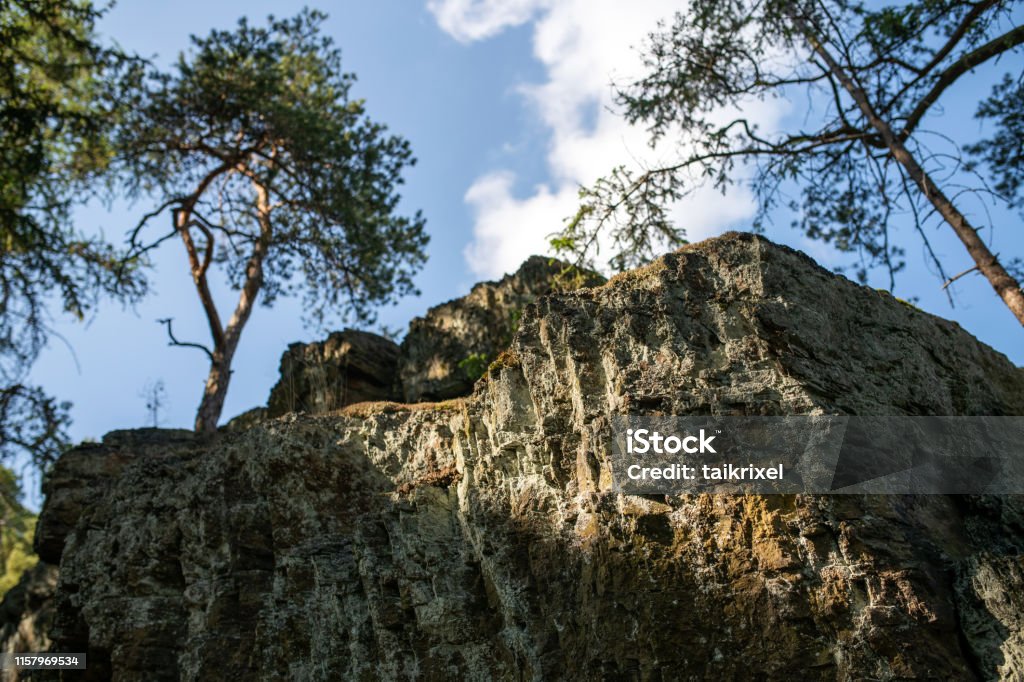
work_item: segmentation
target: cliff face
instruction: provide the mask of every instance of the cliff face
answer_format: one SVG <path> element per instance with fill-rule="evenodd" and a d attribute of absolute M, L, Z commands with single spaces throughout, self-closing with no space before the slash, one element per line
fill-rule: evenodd
<path fill-rule="evenodd" d="M 687 248 L 597 288 L 543 297 L 525 308 L 514 340 L 468 399 L 422 405 L 360 404 L 328 416 L 285 416 L 203 443 L 177 432 L 119 433 L 62 457 L 46 484 L 47 499 L 36 536 L 41 558 L 60 565 L 53 649 L 89 652 L 88 678 L 129 680 L 340 679 L 749 679 L 1014 679 L 1024 675 L 1024 506 L 1019 499 L 963 496 L 733 496 L 635 497 L 610 493 L 609 418 L 616 414 L 1024 414 L 1024 372 L 953 324 L 823 271 L 803 255 L 748 235 L 731 235 Z"/>

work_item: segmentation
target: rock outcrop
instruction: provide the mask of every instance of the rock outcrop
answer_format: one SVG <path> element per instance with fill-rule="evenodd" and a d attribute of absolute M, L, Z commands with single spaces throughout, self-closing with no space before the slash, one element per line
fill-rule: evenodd
<path fill-rule="evenodd" d="M 468 395 L 472 391 L 474 383 L 505 348 L 509 346 L 526 306 L 553 292 L 601 284 L 605 280 L 599 275 L 543 256 L 532 256 L 514 273 L 498 281 L 478 283 L 468 295 L 431 308 L 424 316 L 413 320 L 401 345 L 399 379 L 405 403 L 442 400 Z"/>
<path fill-rule="evenodd" d="M 357 402 L 388 400 L 396 399 L 395 386 L 399 348 L 394 342 L 376 334 L 353 330 L 331 333 L 325 341 L 308 344 L 296 343 L 291 345 L 281 358 L 279 382 L 272 388 L 265 416 L 275 417 L 294 412 L 321 414 Z"/>
<path fill-rule="evenodd" d="M 1024 414 L 1024 372 L 956 326 L 823 270 L 803 255 L 755 236 L 734 234 L 686 248 L 599 287 L 542 297 L 525 306 L 516 335 L 468 399 L 421 405 L 359 404 L 327 416 L 287 416 L 203 442 L 172 434 L 119 435 L 61 457 L 49 479 L 36 542 L 42 559 L 60 564 L 53 649 L 89 652 L 87 679 L 147 680 L 334 679 L 550 679 L 699 680 L 1020 679 L 1024 674 L 1024 505 L 1018 498 L 965 496 L 626 496 L 612 492 L 608 465 L 609 419 L 616 414 L 792 414 L 937 415 Z"/>
<path fill-rule="evenodd" d="M 550 293 L 603 283 L 601 276 L 546 257 L 536 256 L 529 258 L 515 273 L 495 282 L 484 282 L 475 286 L 469 294 L 430 309 L 424 317 L 413 320 L 401 347 L 377 334 L 349 329 L 329 335 L 323 342 L 291 344 L 280 360 L 280 379 L 272 389 L 266 408 L 255 408 L 230 421 L 226 430 L 237 431 L 261 420 L 291 413 L 324 414 L 351 404 L 370 401 L 403 400 L 413 402 L 447 399 L 471 394 L 473 386 L 494 359 L 509 345 L 525 306 Z"/>

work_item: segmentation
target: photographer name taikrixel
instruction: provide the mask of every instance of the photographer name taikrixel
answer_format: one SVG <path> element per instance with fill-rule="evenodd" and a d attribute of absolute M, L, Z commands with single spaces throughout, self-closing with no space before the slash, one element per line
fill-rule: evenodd
<path fill-rule="evenodd" d="M 630 494 L 736 493 L 745 494 L 799 493 L 818 494 L 1024 494 L 1024 417 L 860 417 L 817 415 L 776 417 L 678 417 L 616 416 L 612 421 L 611 465 L 615 490 Z"/>

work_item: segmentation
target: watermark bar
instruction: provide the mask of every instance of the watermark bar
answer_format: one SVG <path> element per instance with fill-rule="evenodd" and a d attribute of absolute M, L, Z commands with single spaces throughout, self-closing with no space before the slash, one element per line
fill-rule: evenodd
<path fill-rule="evenodd" d="M 744 493 L 863 494 L 1024 494 L 1024 417 L 857 417 L 829 416 L 743 417 L 655 417 L 615 416 L 611 449 L 613 484 L 617 491 L 630 494 Z"/>
<path fill-rule="evenodd" d="M 0 669 L 5 670 L 82 670 L 86 669 L 86 653 L 38 653 L 26 652 L 24 653 L 0 653 Z"/>

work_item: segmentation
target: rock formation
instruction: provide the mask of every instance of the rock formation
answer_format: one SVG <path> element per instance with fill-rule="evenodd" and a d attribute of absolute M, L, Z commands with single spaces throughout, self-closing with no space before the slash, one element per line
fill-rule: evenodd
<path fill-rule="evenodd" d="M 266 408 L 257 408 L 235 418 L 228 425 L 229 430 L 243 429 L 262 419 L 291 413 L 324 414 L 353 403 L 399 399 L 412 402 L 453 398 L 471 394 L 474 383 L 491 363 L 510 343 L 526 305 L 554 291 L 594 285 L 605 281 L 598 275 L 546 257 L 533 256 L 514 273 L 498 281 L 478 283 L 468 295 L 431 308 L 423 317 L 414 319 L 401 347 L 381 335 L 350 329 L 334 333 L 322 342 L 291 344 L 280 360 L 280 379 L 273 388 Z"/>
<path fill-rule="evenodd" d="M 574 268 L 565 263 L 542 256 L 532 256 L 514 273 L 496 282 L 478 283 L 467 296 L 433 307 L 421 318 L 414 318 L 402 343 L 399 367 L 399 380 L 405 402 L 448 399 L 470 394 L 475 382 L 511 341 L 526 307 L 543 296 L 557 291 L 601 284 L 605 280 L 595 273 Z"/>
<path fill-rule="evenodd" d="M 334 679 L 770 679 L 1020 679 L 1024 674 L 1024 504 L 1014 497 L 944 496 L 626 496 L 612 493 L 608 466 L 609 418 L 616 414 L 792 414 L 937 415 L 1024 414 L 1024 372 L 955 325 L 825 271 L 805 256 L 752 235 L 733 234 L 683 249 L 599 287 L 541 297 L 524 307 L 517 333 L 469 398 L 431 404 L 363 403 L 326 416 L 288 415 L 200 442 L 178 432 L 120 432 L 63 456 L 49 477 L 35 544 L 43 560 L 60 564 L 52 648 L 89 653 L 88 679 L 147 680 Z M 440 379 L 412 397 L 443 394 L 453 382 Z"/>
<path fill-rule="evenodd" d="M 272 388 L 265 416 L 275 417 L 294 412 L 321 414 L 357 402 L 388 400 L 395 398 L 395 381 L 399 349 L 395 343 L 381 336 L 363 331 L 346 330 L 331 334 L 325 341 L 308 344 L 292 343 L 281 359 L 279 382 Z"/>

